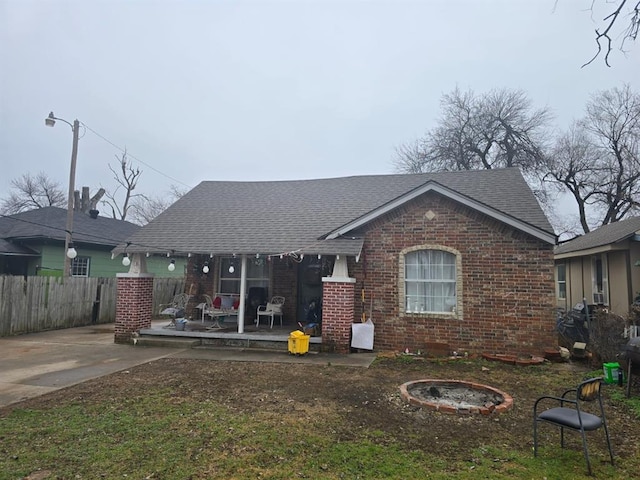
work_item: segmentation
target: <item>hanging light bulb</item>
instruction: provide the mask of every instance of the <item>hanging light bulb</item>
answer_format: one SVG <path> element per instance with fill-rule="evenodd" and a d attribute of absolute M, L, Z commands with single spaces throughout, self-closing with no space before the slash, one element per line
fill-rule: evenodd
<path fill-rule="evenodd" d="M 69 243 L 68 249 L 66 253 L 66 254 L 69 259 L 73 259 L 77 257 L 77 252 L 75 248 L 74 247 L 73 243 Z"/>
<path fill-rule="evenodd" d="M 234 266 L 232 265 L 230 265 L 228 270 L 230 274 L 233 274 L 235 270 Z"/>
<path fill-rule="evenodd" d="M 205 262 L 203 267 L 202 269 L 203 273 L 208 274 L 209 272 L 209 263 L 207 262 Z"/>
<path fill-rule="evenodd" d="M 175 259 L 172 258 L 168 266 L 168 270 L 171 272 L 173 272 L 174 271 L 176 267 L 175 266 Z"/>
<path fill-rule="evenodd" d="M 126 267 L 130 265 L 131 263 L 131 261 L 127 253 L 125 253 L 123 254 L 122 265 Z"/>

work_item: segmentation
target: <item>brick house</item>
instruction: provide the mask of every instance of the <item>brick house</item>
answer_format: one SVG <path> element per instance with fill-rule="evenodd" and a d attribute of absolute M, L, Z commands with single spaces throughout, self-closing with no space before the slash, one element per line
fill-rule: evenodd
<path fill-rule="evenodd" d="M 518 169 L 489 170 L 422 174 L 382 175 L 295 181 L 245 182 L 204 181 L 128 239 L 127 251 L 134 259 L 131 272 L 122 276 L 129 294 L 147 275 L 144 268 L 145 253 L 183 254 L 189 258 L 186 283 L 197 304 L 199 294 L 235 293 L 240 295 L 238 333 L 254 320 L 250 292 L 261 289 L 266 296 L 285 296 L 284 322 L 292 327 L 307 320 L 311 307 L 321 305 L 322 348 L 340 352 L 349 351 L 352 324 L 370 317 L 375 325 L 374 350 L 427 350 L 433 346 L 472 353 L 538 354 L 556 344 L 554 312 L 555 303 L 553 250 L 557 237 Z M 127 336 L 141 325 L 128 325 L 124 315 L 120 326 L 116 320 L 116 341 L 127 341 Z M 124 303 L 123 312 L 134 306 Z M 122 245 L 113 252 L 123 253 Z"/>

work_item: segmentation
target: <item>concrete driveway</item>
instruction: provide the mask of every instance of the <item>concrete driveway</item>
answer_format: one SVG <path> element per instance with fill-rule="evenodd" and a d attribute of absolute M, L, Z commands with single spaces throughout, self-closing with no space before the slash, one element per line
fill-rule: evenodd
<path fill-rule="evenodd" d="M 176 353 L 176 349 L 158 348 L 134 348 L 129 345 L 119 345 L 114 343 L 114 331 L 113 324 L 75 328 L 0 338 L 0 407 L 32 397 L 37 396 L 91 379 L 122 370 Z"/>
<path fill-rule="evenodd" d="M 269 352 L 240 349 L 208 349 L 133 346 L 114 344 L 114 324 L 108 324 L 75 328 L 0 338 L 0 408 L 4 406 L 102 376 L 120 371 L 164 357 L 189 358 L 204 360 L 325 364 L 362 367 L 368 367 L 375 358 L 373 353 L 344 355 L 319 353 L 302 357 L 290 355 L 286 352 Z"/>

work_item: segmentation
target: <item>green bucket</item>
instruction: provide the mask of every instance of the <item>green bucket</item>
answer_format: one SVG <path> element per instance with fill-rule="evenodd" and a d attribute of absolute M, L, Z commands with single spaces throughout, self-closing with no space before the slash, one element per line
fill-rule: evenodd
<path fill-rule="evenodd" d="M 620 369 L 620 364 L 617 362 L 613 362 L 609 363 L 604 363 L 603 365 L 604 379 L 605 383 L 609 384 L 618 383 L 618 372 Z"/>

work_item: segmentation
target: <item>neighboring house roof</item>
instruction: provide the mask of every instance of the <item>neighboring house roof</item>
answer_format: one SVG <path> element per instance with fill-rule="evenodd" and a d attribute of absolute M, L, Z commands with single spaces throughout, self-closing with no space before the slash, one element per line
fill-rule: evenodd
<path fill-rule="evenodd" d="M 62 208 L 54 207 L 45 207 L 8 216 L 0 217 L 0 239 L 5 240 L 0 246 L 0 253 L 9 253 L 11 248 L 16 249 L 15 242 L 36 241 L 46 239 L 65 241 L 67 210 Z M 142 227 L 130 222 L 100 216 L 93 218 L 87 214 L 79 212 L 74 212 L 73 229 L 73 241 L 77 243 L 84 243 L 111 247 L 117 245 Z"/>
<path fill-rule="evenodd" d="M 602 226 L 593 231 L 566 242 L 556 247 L 554 254 L 557 256 L 574 256 L 568 254 L 596 249 L 618 243 L 634 237 L 640 230 L 640 217 L 632 217 L 627 219 Z"/>
<path fill-rule="evenodd" d="M 3 239 L 0 239 L 0 254 L 7 255 L 30 256 L 38 256 L 39 254 L 31 249 L 18 245 L 13 244 Z"/>
<path fill-rule="evenodd" d="M 250 182 L 204 181 L 182 197 L 156 218 L 129 238 L 127 252 L 159 252 L 227 254 L 284 254 L 292 252 L 315 254 L 334 254 L 357 255 L 362 247 L 362 238 L 353 238 L 356 229 L 417 196 L 431 190 L 453 198 L 554 244 L 556 238 L 552 228 L 518 168 L 417 174 L 377 175 L 307 180 Z M 113 252 L 122 253 L 122 245 Z"/>

